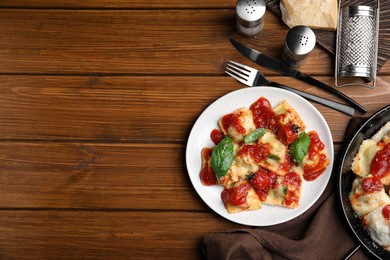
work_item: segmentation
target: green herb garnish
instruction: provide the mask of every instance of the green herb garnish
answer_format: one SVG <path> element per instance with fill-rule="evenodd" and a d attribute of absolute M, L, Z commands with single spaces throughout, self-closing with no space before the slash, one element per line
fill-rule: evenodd
<path fill-rule="evenodd" d="M 290 146 L 290 155 L 293 159 L 294 161 L 298 163 L 302 162 L 303 158 L 307 155 L 310 144 L 310 139 L 307 133 L 303 131 L 299 134 L 299 136 Z"/>
<path fill-rule="evenodd" d="M 249 134 L 245 136 L 244 141 L 246 144 L 255 142 L 256 141 L 260 138 L 266 133 L 266 129 L 262 128 L 258 128 Z"/>
<path fill-rule="evenodd" d="M 273 154 L 267 156 L 267 157 L 274 160 L 279 161 L 281 158 L 279 156 L 275 155 L 271 155 Z"/>
<path fill-rule="evenodd" d="M 234 156 L 234 146 L 232 141 L 230 137 L 229 136 L 225 136 L 225 138 L 213 149 L 211 157 L 211 166 L 215 173 L 219 184 L 220 184 L 220 177 L 225 176 L 227 172 L 230 168 L 233 162 Z"/>

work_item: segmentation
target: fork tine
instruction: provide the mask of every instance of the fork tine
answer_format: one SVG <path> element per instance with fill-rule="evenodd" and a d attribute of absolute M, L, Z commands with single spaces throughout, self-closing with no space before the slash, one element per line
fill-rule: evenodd
<path fill-rule="evenodd" d="M 247 81 L 248 80 L 236 74 L 236 72 L 235 72 L 229 68 L 226 68 L 227 70 L 225 70 L 225 74 L 226 72 L 227 74 L 235 79 L 240 82 L 246 85 L 250 86 L 249 82 Z M 227 71 L 229 70 L 233 72 L 231 72 Z"/>
<path fill-rule="evenodd" d="M 252 71 L 245 66 L 245 65 L 229 60 L 227 64 L 227 68 L 231 68 L 236 71 L 247 76 L 249 76 L 251 72 Z"/>
<path fill-rule="evenodd" d="M 253 86 L 257 74 L 257 70 L 234 61 L 228 60 L 228 61 L 225 72 L 226 73 L 240 82 L 248 86 Z"/>

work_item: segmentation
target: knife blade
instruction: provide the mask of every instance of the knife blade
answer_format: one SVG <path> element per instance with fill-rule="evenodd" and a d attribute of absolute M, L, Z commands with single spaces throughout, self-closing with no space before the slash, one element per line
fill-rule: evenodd
<path fill-rule="evenodd" d="M 332 87 L 314 78 L 287 65 L 280 61 L 266 55 L 258 51 L 251 48 L 245 46 L 234 39 L 230 39 L 233 46 L 242 54 L 249 59 L 261 66 L 281 73 L 288 76 L 291 76 L 305 82 L 318 87 L 335 95 L 343 99 L 352 105 L 360 111 L 366 113 L 368 110 L 354 100 L 343 93 Z"/>

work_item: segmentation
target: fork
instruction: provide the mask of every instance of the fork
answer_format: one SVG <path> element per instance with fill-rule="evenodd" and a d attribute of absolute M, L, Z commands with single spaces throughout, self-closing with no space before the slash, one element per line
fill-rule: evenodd
<path fill-rule="evenodd" d="M 352 116 L 354 115 L 355 109 L 347 105 L 343 104 L 324 98 L 302 91 L 274 82 L 267 80 L 263 74 L 259 71 L 255 69 L 237 62 L 229 60 L 226 66 L 225 72 L 232 77 L 245 85 L 253 87 L 270 86 L 287 90 L 299 95 L 307 99 L 318 103 L 349 115 Z"/>

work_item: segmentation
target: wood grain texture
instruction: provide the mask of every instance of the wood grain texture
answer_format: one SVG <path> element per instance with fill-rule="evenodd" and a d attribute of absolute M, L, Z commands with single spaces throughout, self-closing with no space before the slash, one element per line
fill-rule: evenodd
<path fill-rule="evenodd" d="M 221 96 L 245 86 L 224 74 L 224 62 L 232 59 L 260 69 L 271 80 L 334 100 L 342 102 L 330 94 L 302 82 L 259 67 L 246 59 L 231 46 L 228 39 L 232 37 L 275 58 L 279 57 L 287 27 L 271 12 L 266 13 L 264 31 L 256 38 L 242 38 L 236 34 L 234 24 L 235 16 L 234 1 L 144 1 L 102 0 L 90 1 L 7 0 L 0 2 L 0 259 L 202 259 L 200 244 L 204 236 L 212 232 L 244 227 L 221 218 L 208 207 L 196 193 L 189 179 L 185 162 L 185 152 L 187 139 L 194 122 L 207 106 Z M 355 87 L 339 89 L 364 105 L 369 111 L 366 117 L 390 102 L 390 65 L 385 65 L 380 72 L 377 88 L 372 90 Z M 333 87 L 334 57 L 317 47 L 300 69 Z M 320 105 L 313 103 L 324 116 L 330 126 L 335 146 L 336 162 L 350 117 Z"/>
<path fill-rule="evenodd" d="M 128 77 L 68 76 L 1 76 L 0 81 L 0 90 L 2 94 L 0 101 L 0 116 L 3 122 L 0 124 L 1 140 L 98 140 L 106 142 L 185 142 L 196 119 L 207 106 L 223 95 L 245 86 L 227 76 L 215 77 L 206 76 L 198 77 L 157 77 Z M 355 86 L 340 90 L 366 106 L 370 114 L 388 104 L 390 91 L 390 77 L 381 77 L 377 88 L 358 93 Z M 340 142 L 343 138 L 345 128 L 349 120 L 348 116 L 318 104 L 313 103 L 322 113 L 329 123 L 335 141 Z M 274 81 L 331 99 L 339 100 L 333 96 L 319 89 L 291 78 L 279 77 L 269 77 Z M 321 81 L 331 84 L 334 79 L 327 77 L 319 77 Z"/>
<path fill-rule="evenodd" d="M 159 210 L 205 211 L 209 209 L 201 200 L 193 188 L 188 175 L 184 160 L 185 145 L 163 144 L 101 144 L 79 143 L 33 143 L 19 142 L 15 143 L 3 142 L 0 145 L 0 209 L 80 209 Z M 335 145 L 337 150 L 341 145 Z"/>
<path fill-rule="evenodd" d="M 98 10 L 18 10 L 0 9 L 0 73 L 56 74 L 172 74 L 221 74 L 220 65 L 228 59 L 241 56 L 231 45 L 228 38 L 236 36 L 234 24 L 235 15 L 233 10 L 200 10 L 196 12 L 189 10 L 110 10 L 102 12 Z M 266 17 L 264 33 L 257 39 L 251 39 L 254 46 L 269 54 L 279 54 L 287 28 L 270 12 Z M 313 67 L 308 64 L 307 73 L 318 73 L 329 66 L 328 59 L 322 58 L 323 62 Z M 317 49 L 316 53 L 317 59 L 326 54 Z"/>
<path fill-rule="evenodd" d="M 146 218 L 144 212 L 132 211 L 128 212 L 70 211 L 14 211 L 2 210 L 0 214 L 0 243 L 1 247 L 0 255 L 2 259 L 81 259 L 201 259 L 202 255 L 200 243 L 205 233 L 228 229 L 239 228 L 239 225 L 227 221 L 209 212 L 150 212 Z"/>
<path fill-rule="evenodd" d="M 167 0 L 162 1 L 156 0 L 143 1 L 139 0 L 85 0 L 81 1 L 73 0 L 58 0 L 54 1 L 46 0 L 6 0 L 0 2 L 0 7 L 15 8 L 87 8 L 91 9 L 96 8 L 106 8 L 132 9 L 136 8 L 141 9 L 171 9 L 184 8 L 188 9 L 219 8 L 228 8 L 232 9 L 235 8 L 236 2 L 235 0 L 219 0 L 209 1 L 205 0 L 199 1 L 189 1 Z"/>

